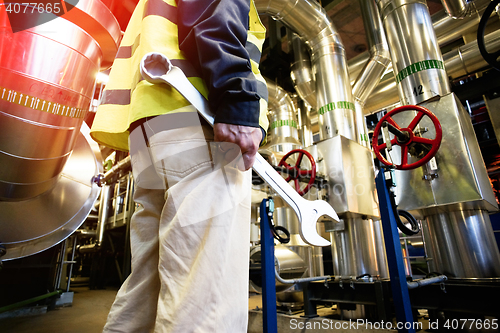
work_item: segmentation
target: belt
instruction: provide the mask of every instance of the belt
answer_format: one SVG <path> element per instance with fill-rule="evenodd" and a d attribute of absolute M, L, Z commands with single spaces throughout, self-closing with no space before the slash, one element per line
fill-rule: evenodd
<path fill-rule="evenodd" d="M 146 133 L 145 126 L 141 126 L 147 122 L 147 126 L 148 132 L 157 133 L 163 131 L 194 126 L 201 126 L 207 140 L 212 141 L 213 139 L 213 131 L 212 126 L 196 111 L 191 112 L 174 112 L 156 116 L 142 118 L 132 123 L 129 127 L 129 133 L 133 132 L 136 128 L 142 128 L 143 134 L 147 144 L 149 145 L 148 135 Z"/>

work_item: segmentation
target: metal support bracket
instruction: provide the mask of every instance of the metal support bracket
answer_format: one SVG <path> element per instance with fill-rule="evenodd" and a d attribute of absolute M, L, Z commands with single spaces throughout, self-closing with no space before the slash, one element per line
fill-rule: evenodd
<path fill-rule="evenodd" d="M 389 269 L 392 293 L 396 314 L 397 321 L 406 324 L 398 332 L 403 332 L 414 333 L 412 309 L 408 289 L 398 230 L 387 187 L 385 175 L 386 171 L 384 168 L 380 168 L 378 175 L 376 177 L 376 186 L 379 199 L 379 205 L 382 223 Z M 406 328 L 409 325 L 410 329 Z"/>
<path fill-rule="evenodd" d="M 274 240 L 269 223 L 269 219 L 267 213 L 267 209 L 270 199 L 265 199 L 261 202 L 260 209 L 261 250 L 262 272 L 262 294 L 263 316 L 263 333 L 277 333 L 277 317 L 276 294 L 275 269 Z"/>

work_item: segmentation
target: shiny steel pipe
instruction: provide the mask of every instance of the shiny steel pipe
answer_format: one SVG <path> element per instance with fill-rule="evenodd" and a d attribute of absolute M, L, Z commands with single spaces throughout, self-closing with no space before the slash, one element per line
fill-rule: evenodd
<path fill-rule="evenodd" d="M 378 10 L 374 0 L 360 0 L 361 11 L 369 49 L 370 57 L 358 76 L 353 86 L 352 92 L 355 100 L 363 106 L 373 90 L 378 84 L 388 66 L 391 62 L 389 49 Z"/>
<path fill-rule="evenodd" d="M 358 76 L 359 76 L 366 64 L 369 60 L 371 56 L 370 51 L 366 51 L 364 52 L 359 54 L 348 61 L 348 70 L 349 76 L 351 80 L 351 85 L 354 85 Z"/>
<path fill-rule="evenodd" d="M 470 14 L 460 19 L 455 19 L 449 15 L 445 10 L 439 11 L 432 15 L 431 18 L 436 35 L 437 36 L 439 45 L 444 45 L 459 39 L 464 35 L 470 33 L 475 33 L 481 17 L 490 1 L 488 0 L 474 0 L 474 8 L 470 13 Z M 490 17 L 490 22 L 498 21 L 498 17 Z"/>
<path fill-rule="evenodd" d="M 325 282 L 333 277 L 329 276 L 330 275 L 324 276 L 308 277 L 304 278 L 288 279 L 283 279 L 279 274 L 277 269 L 275 266 L 275 276 L 277 281 L 283 284 L 295 284 L 309 282 L 324 280 Z"/>
<path fill-rule="evenodd" d="M 301 147 L 301 143 L 298 134 L 298 127 L 297 114 L 292 100 L 285 90 L 278 86 L 273 82 L 268 79 L 266 79 L 268 90 L 268 115 L 270 122 L 268 133 L 268 143 L 265 145 L 277 152 L 287 152 L 293 149 Z"/>
<path fill-rule="evenodd" d="M 98 252 L 101 248 L 104 239 L 104 235 L 106 227 L 106 222 L 109 215 L 110 201 L 112 186 L 110 185 L 104 185 L 101 190 L 100 197 L 100 201 L 98 219 L 95 236 L 96 236 L 94 243 L 90 244 L 83 245 L 78 247 L 78 252 L 83 254 L 86 253 L 93 253 Z"/>
<path fill-rule="evenodd" d="M 423 230 L 426 242 L 425 243 L 426 252 L 430 260 L 429 265 L 431 271 L 439 272 L 446 275 L 450 278 L 500 278 L 500 254 L 495 239 L 488 212 L 480 210 L 465 210 L 461 211 L 445 212 L 427 216 L 423 222 Z"/>
<path fill-rule="evenodd" d="M 359 276 L 365 274 L 369 274 L 373 277 L 379 277 L 383 278 L 388 276 L 388 270 L 387 266 L 379 268 L 379 264 L 385 264 L 388 262 L 383 259 L 378 260 L 380 256 L 385 258 L 385 248 L 379 227 L 380 221 L 364 220 L 360 218 L 344 218 L 345 230 L 331 232 L 331 243 L 333 267 L 333 272 L 335 276 L 346 277 Z"/>
<path fill-rule="evenodd" d="M 122 174 L 131 171 L 131 158 L 129 154 L 128 156 L 123 159 L 119 161 L 109 170 L 103 175 L 99 179 L 99 181 L 103 184 L 112 183 L 112 180 L 119 177 L 121 173 Z"/>
<path fill-rule="evenodd" d="M 358 143 L 369 148 L 369 142 L 366 126 L 364 119 L 363 108 L 367 99 L 378 84 L 391 61 L 389 49 L 378 10 L 374 0 L 361 0 L 359 1 L 368 44 L 370 51 L 370 58 L 361 71 L 354 84 L 352 92 L 354 97 L 356 106 L 355 110 L 357 129 L 359 134 L 357 138 Z"/>
<path fill-rule="evenodd" d="M 298 35 L 290 30 L 287 31 L 289 47 L 291 49 L 293 58 L 290 69 L 291 69 L 291 77 L 294 84 L 294 87 L 301 99 L 308 103 L 311 107 L 316 108 L 316 84 L 312 68 L 310 57 L 305 44 Z"/>
<path fill-rule="evenodd" d="M 320 139 L 327 139 L 338 135 L 342 135 L 350 139 L 355 140 L 357 136 L 357 129 L 355 124 L 354 105 L 347 69 L 347 62 L 344 48 L 339 35 L 325 10 L 314 0 L 258 0 L 254 2 L 260 14 L 270 14 L 274 19 L 278 20 L 299 34 L 306 42 L 312 51 L 311 59 L 316 77 L 317 103 L 319 118 L 319 131 Z"/>
<path fill-rule="evenodd" d="M 470 15 L 458 20 L 451 17 L 447 14 L 445 10 L 441 10 L 435 13 L 431 16 L 431 19 L 433 26 L 439 45 L 442 46 L 460 38 L 465 34 L 470 33 L 474 33 L 477 29 L 481 16 L 490 1 L 487 0 L 478 0 L 474 1 L 476 9 Z M 349 75 L 351 78 L 356 78 L 370 57 L 369 51 L 366 51 L 349 60 L 348 63 L 349 71 Z M 498 21 L 498 17 L 492 16 L 489 21 Z"/>
<path fill-rule="evenodd" d="M 379 220 L 373 219 L 368 221 L 370 221 L 373 223 L 374 235 L 377 257 L 376 257 L 378 268 L 378 275 L 380 279 L 389 279 L 389 271 L 386 253 L 385 242 L 382 225 L 382 222 Z"/>
<path fill-rule="evenodd" d="M 481 55 L 476 41 L 473 41 L 449 52 L 442 56 L 445 62 L 445 67 L 448 75 L 453 78 L 457 78 L 471 74 L 479 70 L 489 66 L 488 64 Z M 500 30 L 497 30 L 485 36 L 485 43 L 487 46 L 488 50 L 500 50 Z"/>
<path fill-rule="evenodd" d="M 106 222 L 109 215 L 110 199 L 112 186 L 107 185 L 102 188 L 101 192 L 100 203 L 98 222 L 96 239 L 95 243 L 97 247 L 101 247 L 104 239 L 104 235 Z"/>
<path fill-rule="evenodd" d="M 445 10 L 449 16 L 455 19 L 459 19 L 463 18 L 467 16 L 475 9 L 474 5 L 474 1 L 470 0 L 441 0 L 441 4 L 442 3 Z"/>
<path fill-rule="evenodd" d="M 446 95 L 451 92 L 442 57 L 428 9 L 424 0 L 377 0 L 390 49 L 393 68 L 398 89 L 399 99 L 403 105 L 410 104 L 416 105 L 433 97 Z"/>
<path fill-rule="evenodd" d="M 310 147 L 313 143 L 313 133 L 311 116 L 311 112 L 312 108 L 304 100 L 300 99 L 297 101 L 298 105 L 298 109 L 299 131 L 299 137 L 301 141 L 302 147 Z"/>
<path fill-rule="evenodd" d="M 439 275 L 439 276 L 428 278 L 411 281 L 407 282 L 408 289 L 413 289 L 429 285 L 435 283 L 443 282 L 447 280 L 447 276 L 445 275 Z"/>
<path fill-rule="evenodd" d="M 453 79 L 461 77 L 465 75 L 472 74 L 482 69 L 486 68 L 490 65 L 483 59 L 477 46 L 477 41 L 473 41 L 462 46 L 443 55 L 447 75 Z M 399 101 L 396 91 L 396 82 L 392 74 L 386 75 L 375 89 L 367 102 L 364 110 L 365 114 L 371 112 L 377 111 L 394 104 Z M 488 50 L 495 51 L 500 49 L 499 31 L 495 31 L 485 36 L 485 43 Z"/>

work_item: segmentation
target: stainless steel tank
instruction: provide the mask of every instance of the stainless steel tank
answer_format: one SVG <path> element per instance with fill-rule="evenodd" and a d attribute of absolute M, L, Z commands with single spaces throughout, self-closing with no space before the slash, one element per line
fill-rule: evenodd
<path fill-rule="evenodd" d="M 282 278 L 287 279 L 296 279 L 304 276 L 308 269 L 306 264 L 303 259 L 297 253 L 290 249 L 281 245 L 277 245 L 274 250 L 275 260 L 275 269 Z M 261 247 L 259 245 L 252 248 L 250 252 L 250 260 L 260 271 L 261 267 Z M 262 283 L 260 275 L 257 274 L 250 277 L 250 286 L 257 292 L 262 292 Z M 294 285 L 283 284 L 276 280 L 276 290 L 278 293 L 293 289 Z"/>
<path fill-rule="evenodd" d="M 99 163 L 92 147 L 96 144 L 85 134 L 79 133 L 93 97 L 97 71 L 110 67 L 117 50 L 121 32 L 117 21 L 107 7 L 100 1 L 80 0 L 76 6 L 62 16 L 40 25 L 13 33 L 4 10 L 0 16 L 0 166 L 0 201 L 0 242 L 7 247 L 7 254 L 3 259 L 10 259 L 36 253 L 63 240 L 83 222 L 87 215 L 80 210 L 91 211 L 87 201 L 96 199 L 98 192 L 92 182 L 92 177 L 99 172 Z M 37 241 L 38 246 L 32 246 L 25 243 Z M 68 223 L 78 216 L 79 223 Z M 54 237 L 61 229 L 65 229 L 62 234 Z"/>
<path fill-rule="evenodd" d="M 488 212 L 484 210 L 462 210 L 460 211 L 440 212 L 427 216 L 423 224 L 423 229 L 426 241 L 426 249 L 429 260 L 430 271 L 439 272 L 451 278 L 500 278 L 500 257 Z"/>
<path fill-rule="evenodd" d="M 331 232 L 332 253 L 333 267 L 334 275 L 344 278 L 355 278 L 367 274 L 373 277 L 385 279 L 389 277 L 384 243 L 383 239 L 381 222 L 378 220 L 368 220 L 357 217 L 358 218 L 346 218 L 344 221 L 345 227 L 343 231 Z"/>

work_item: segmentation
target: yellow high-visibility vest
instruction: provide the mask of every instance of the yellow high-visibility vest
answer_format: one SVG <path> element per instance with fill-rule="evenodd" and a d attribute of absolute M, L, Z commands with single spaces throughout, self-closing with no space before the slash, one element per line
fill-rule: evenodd
<path fill-rule="evenodd" d="M 141 78 L 139 67 L 142 57 L 149 52 L 160 52 L 167 56 L 173 64 L 182 68 L 190 82 L 207 98 L 208 91 L 203 80 L 194 73 L 193 68 L 179 49 L 178 40 L 178 29 L 175 21 L 177 7 L 174 0 L 140 0 L 131 18 L 122 40 L 110 73 L 108 82 L 103 92 L 101 103 L 98 108 L 91 130 L 91 136 L 98 142 L 113 149 L 128 151 L 128 131 L 130 124 L 139 119 L 165 114 L 189 105 L 187 101 L 174 89 L 166 85 L 154 85 Z M 266 31 L 259 18 L 253 0 L 250 0 L 249 27 L 247 45 L 262 51 Z M 267 101 L 261 97 L 259 124 L 265 131 L 268 127 L 267 110 Z M 257 79 L 265 84 L 265 80 L 260 73 L 257 61 L 250 59 L 253 74 Z"/>

